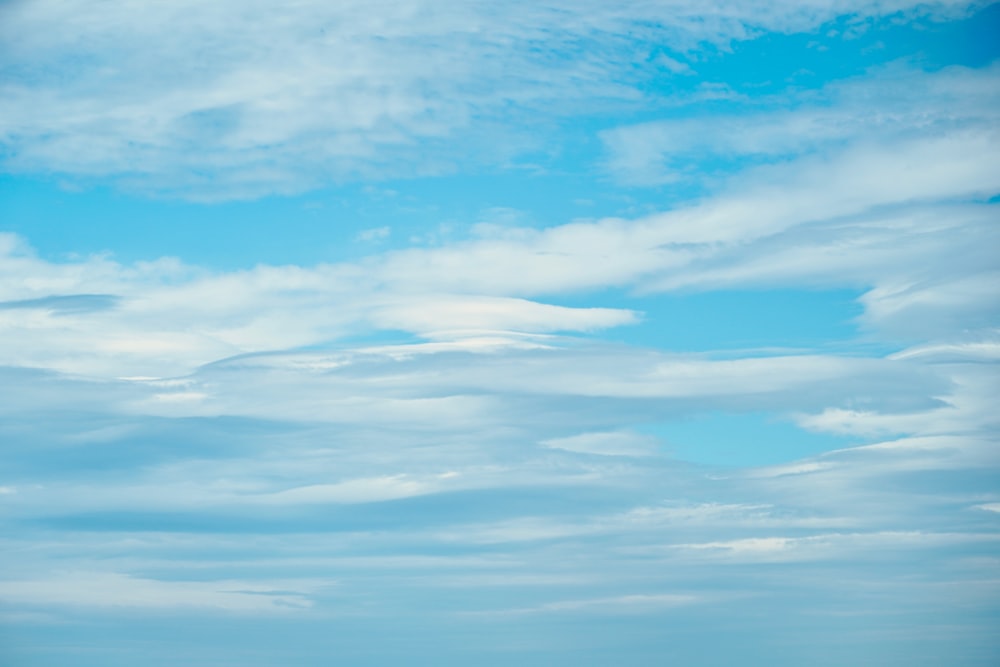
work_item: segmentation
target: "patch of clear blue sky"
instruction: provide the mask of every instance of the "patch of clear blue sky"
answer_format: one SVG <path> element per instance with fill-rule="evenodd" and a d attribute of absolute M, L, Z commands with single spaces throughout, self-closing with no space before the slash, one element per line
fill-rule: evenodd
<path fill-rule="evenodd" d="M 863 440 L 856 437 L 806 431 L 796 426 L 789 417 L 772 413 L 755 411 L 744 413 L 711 412 L 694 415 L 688 418 L 641 425 L 638 430 L 660 438 L 662 442 L 662 449 L 667 455 L 680 460 L 715 466 L 737 467 L 774 465 L 802 459 L 828 451 L 863 444 Z"/>
<path fill-rule="evenodd" d="M 579 298 L 554 300 L 561 305 L 600 307 L 627 307 L 641 312 L 644 316 L 640 323 L 600 333 L 600 339 L 679 352 L 760 348 L 793 350 L 837 345 L 856 336 L 856 319 L 864 310 L 857 301 L 858 291 L 845 289 L 831 290 L 792 289 L 738 290 L 729 289 L 706 292 L 692 292 L 635 296 L 610 292 L 606 298 L 589 295 Z"/>
<path fill-rule="evenodd" d="M 1000 4 L 994 4 L 964 20 L 940 22 L 928 19 L 902 23 L 890 21 L 868 22 L 853 27 L 852 20 L 842 17 L 821 27 L 813 33 L 780 34 L 768 33 L 751 40 L 736 42 L 727 50 L 711 51 L 689 61 L 697 76 L 679 77 L 666 70 L 648 79 L 644 89 L 650 94 L 692 91 L 705 83 L 723 84 L 740 93 L 756 98 L 785 93 L 791 90 L 818 89 L 832 81 L 861 75 L 871 68 L 904 59 L 931 71 L 950 65 L 981 67 L 1000 57 L 1000 45 L 995 35 L 1000 34 Z M 728 99 L 718 99 L 707 103 L 723 108 L 733 103 Z M 658 116 L 665 110 L 657 109 L 647 113 Z M 684 59 L 676 53 L 667 53 L 673 58 Z"/>
<path fill-rule="evenodd" d="M 463 237 L 474 223 L 483 222 L 547 226 L 576 218 L 626 214 L 636 197 L 622 192 L 593 192 L 583 174 L 532 176 L 516 172 L 492 172 L 479 174 L 385 182 L 374 185 L 347 184 L 301 195 L 205 204 L 174 200 L 153 199 L 104 187 L 79 192 L 65 189 L 55 180 L 15 176 L 0 177 L 0 208 L 4 229 L 22 235 L 46 259 L 57 260 L 68 255 L 110 252 L 117 261 L 128 262 L 174 256 L 193 264 L 224 270 L 252 267 L 258 263 L 307 265 L 348 260 L 394 247 L 434 244 Z M 356 238 L 363 230 L 390 227 L 391 235 L 382 242 L 361 242 Z"/>

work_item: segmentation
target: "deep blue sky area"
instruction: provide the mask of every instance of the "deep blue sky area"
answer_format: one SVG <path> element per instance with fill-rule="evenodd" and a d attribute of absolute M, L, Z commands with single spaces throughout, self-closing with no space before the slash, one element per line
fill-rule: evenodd
<path fill-rule="evenodd" d="M 0 665 L 14 667 L 482 665 L 670 667 L 991 667 L 999 663 L 1000 463 L 995 412 L 1000 346 L 998 198 L 1000 186 L 1000 3 L 947 1 L 725 2 L 392 0 L 375 8 L 360 2 L 91 3 L 36 0 L 0 4 L 0 578 Z"/>

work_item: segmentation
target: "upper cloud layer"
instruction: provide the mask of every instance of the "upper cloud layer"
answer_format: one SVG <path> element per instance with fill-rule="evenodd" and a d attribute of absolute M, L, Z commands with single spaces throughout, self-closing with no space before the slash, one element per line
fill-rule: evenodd
<path fill-rule="evenodd" d="M 85 179 L 110 177 L 129 187 L 213 199 L 299 191 L 343 178 L 436 173 L 471 159 L 502 163 L 535 143 L 534 136 L 518 128 L 525 110 L 533 113 L 533 123 L 603 101 L 639 99 L 633 65 L 664 46 L 681 52 L 753 38 L 762 31 L 809 31 L 838 16 L 854 15 L 857 20 L 900 13 L 951 17 L 969 12 L 974 5 L 962 2 L 871 1 L 770 3 L 765 11 L 756 2 L 622 2 L 517 2 L 498 4 L 471 0 L 442 3 L 411 0 L 392 2 L 302 2 L 279 6 L 266 2 L 213 3 L 59 2 L 4 2 L 0 8 L 0 95 L 5 101 L 0 117 L 0 133 L 6 170 L 64 174 Z"/>

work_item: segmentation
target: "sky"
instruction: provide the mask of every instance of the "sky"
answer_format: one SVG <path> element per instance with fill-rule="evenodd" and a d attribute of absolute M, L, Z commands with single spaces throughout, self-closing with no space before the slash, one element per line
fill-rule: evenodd
<path fill-rule="evenodd" d="M 985 667 L 1000 664 L 1000 374 L 1000 3 L 953 0 L 447 0 L 292 0 L 2 0 L 0 20 L 0 664 L 12 667 L 560 666 Z"/>

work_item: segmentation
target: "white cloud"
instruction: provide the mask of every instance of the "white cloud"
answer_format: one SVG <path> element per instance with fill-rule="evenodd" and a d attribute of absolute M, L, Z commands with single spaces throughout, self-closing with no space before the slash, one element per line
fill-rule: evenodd
<path fill-rule="evenodd" d="M 291 581 L 268 583 L 244 581 L 167 581 L 133 576 L 112 572 L 62 572 L 41 580 L 0 581 L 0 598 L 9 604 L 26 604 L 32 606 L 78 606 L 90 608 L 176 609 L 181 608 L 244 613 L 285 613 L 304 610 L 313 605 L 307 594 L 318 588 L 317 582 Z"/>
<path fill-rule="evenodd" d="M 989 433 L 1000 426 L 1000 421 L 992 404 L 992 397 L 1000 387 L 992 364 L 959 364 L 937 364 L 933 366 L 938 372 L 951 379 L 952 387 L 942 398 L 939 404 L 916 410 L 903 410 L 893 413 L 885 413 L 876 408 L 829 407 L 817 414 L 802 416 L 798 423 L 807 428 L 842 433 L 860 434 L 868 437 L 895 434 L 917 434 L 931 436 L 937 435 Z"/>
<path fill-rule="evenodd" d="M 697 554 L 701 557 L 714 558 L 744 562 L 762 561 L 785 562 L 826 559 L 844 559 L 859 560 L 884 558 L 893 551 L 937 548 L 946 545 L 967 542 L 996 542 L 1000 537 L 994 534 L 930 533 L 910 531 L 883 531 L 870 533 L 834 533 L 801 537 L 759 537 L 713 542 L 672 545 L 670 549 Z"/>
<path fill-rule="evenodd" d="M 703 601 L 703 596 L 687 594 L 634 594 L 601 598 L 562 600 L 544 603 L 537 606 L 488 612 L 489 614 L 506 615 L 568 613 L 627 614 L 641 614 L 693 604 Z"/>
<path fill-rule="evenodd" d="M 371 228 L 360 231 L 356 236 L 356 240 L 364 242 L 376 242 L 381 241 L 389 237 L 391 233 L 391 229 L 388 225 L 376 228 Z"/>
<path fill-rule="evenodd" d="M 1000 118 L 1000 65 L 977 69 L 951 67 L 927 74 L 900 62 L 851 79 L 830 83 L 818 92 L 800 92 L 786 96 L 758 98 L 752 101 L 740 99 L 751 107 L 732 114 L 702 113 L 685 118 L 649 122 L 607 130 L 601 135 L 608 154 L 608 166 L 617 177 L 629 182 L 650 184 L 687 178 L 701 159 L 712 158 L 771 161 L 832 149 L 859 140 L 882 142 L 920 135 L 942 134 L 964 128 L 992 128 Z"/>
<path fill-rule="evenodd" d="M 659 443 L 656 438 L 633 432 L 608 432 L 586 433 L 565 437 L 545 440 L 540 443 L 546 447 L 588 454 L 631 456 L 648 456 L 656 453 Z"/>
<path fill-rule="evenodd" d="M 334 484 L 316 484 L 297 487 L 253 498 L 247 498 L 248 501 L 282 505 L 287 504 L 342 503 L 375 502 L 410 497 L 432 493 L 440 492 L 448 487 L 447 480 L 458 475 L 445 473 L 430 479 L 417 479 L 403 474 L 345 481 Z"/>
<path fill-rule="evenodd" d="M 370 275 L 354 265 L 321 265 L 310 268 L 261 266 L 252 270 L 215 275 L 168 260 L 124 266 L 100 256 L 58 265 L 35 257 L 8 236 L 10 252 L 0 258 L 0 275 L 10 278 L 7 290 L 0 289 L 0 339 L 9 343 L 5 363 L 55 368 L 64 371 L 97 375 L 178 375 L 207 362 L 241 353 L 310 345 L 373 328 L 399 329 L 435 338 L 494 341 L 517 338 L 518 334 L 563 331 L 589 331 L 636 322 L 637 314 L 625 309 L 564 307 L 498 296 L 425 292 L 416 293 L 406 285 L 388 289 L 379 286 L 377 273 Z M 78 295 L 109 294 L 111 307 L 60 312 L 46 305 L 54 299 L 81 299 Z"/>
<path fill-rule="evenodd" d="M 432 337 L 440 337 L 442 332 L 511 329 L 522 332 L 585 331 L 631 324 L 637 321 L 636 314 L 630 310 L 606 308 L 569 308 L 537 303 L 527 300 L 484 296 L 446 295 L 423 295 L 415 299 L 412 294 L 378 306 L 371 318 L 379 328 L 405 330 Z"/>
<path fill-rule="evenodd" d="M 3 4 L 0 36 L 4 49 L 0 139 L 7 148 L 7 170 L 55 172 L 82 177 L 115 177 L 125 186 L 202 198 L 253 197 L 268 193 L 300 191 L 337 178 L 438 172 L 478 154 L 499 162 L 535 140 L 517 127 L 524 110 L 551 118 L 592 101 L 638 99 L 629 65 L 648 50 L 644 43 L 665 44 L 680 52 L 754 38 L 760 31 L 807 32 L 840 15 L 872 17 L 898 13 L 955 16 L 969 12 L 976 3 L 954 2 L 779 2 L 762 11 L 756 2 L 705 3 L 679 0 L 666 3 L 557 0 L 495 4 L 459 0 L 445 4 L 415 0 L 388 2 L 300 2 L 291 7 L 259 1 L 207 5 L 189 0 L 167 4 L 43 0 Z M 450 147 L 461 136 L 464 156 Z"/>
<path fill-rule="evenodd" d="M 169 390 L 137 383 L 130 388 L 129 412 L 166 416 L 243 416 L 358 424 L 373 420 L 383 423 L 465 428 L 472 424 L 500 426 L 519 401 L 531 396 L 540 409 L 544 400 L 583 403 L 600 398 L 642 403 L 653 400 L 674 413 L 720 409 L 785 409 L 810 414 L 830 404 L 852 402 L 888 412 L 892 419 L 905 420 L 913 410 L 928 405 L 930 395 L 948 390 L 946 379 L 920 366 L 882 360 L 798 355 L 721 360 L 624 350 L 612 347 L 551 344 L 544 346 L 508 346 L 486 351 L 460 346 L 400 346 L 325 354 L 309 353 L 242 357 L 212 365 L 189 377 L 190 385 Z M 547 445 L 565 449 L 631 453 L 648 450 L 649 441 L 639 436 L 605 433 L 546 441 Z M 605 409 L 590 407 L 592 417 L 601 419 Z M 813 426 L 812 418 L 803 417 L 803 423 Z"/>

